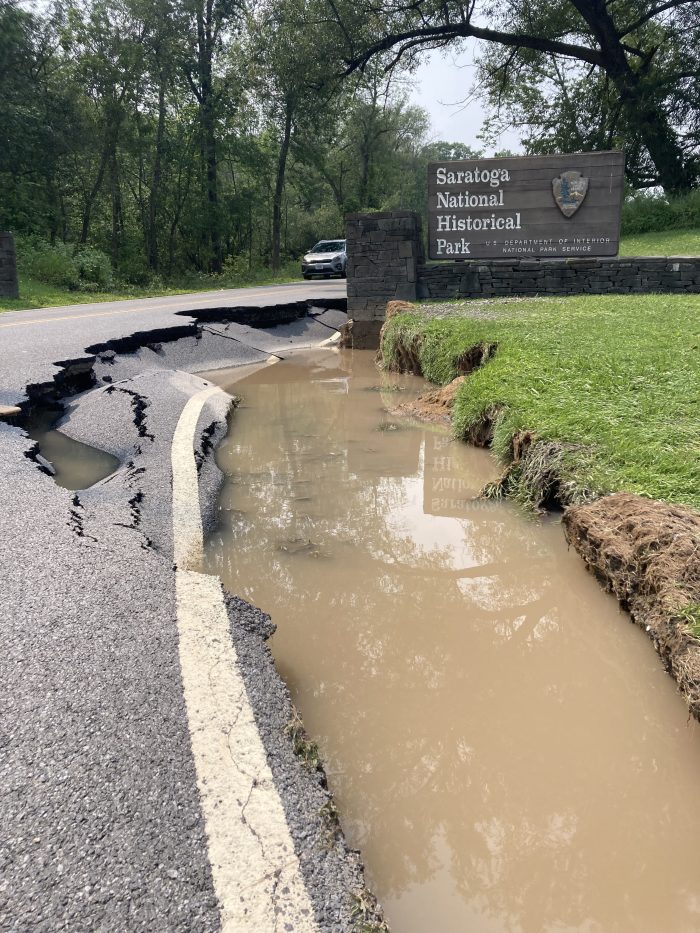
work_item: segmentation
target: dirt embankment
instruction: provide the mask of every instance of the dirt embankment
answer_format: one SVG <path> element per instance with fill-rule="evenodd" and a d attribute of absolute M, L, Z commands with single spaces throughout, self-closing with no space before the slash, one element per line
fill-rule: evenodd
<path fill-rule="evenodd" d="M 672 505 L 629 493 L 614 493 L 580 505 L 570 504 L 576 491 L 566 479 L 561 466 L 566 444 L 538 439 L 533 432 L 521 432 L 510 440 L 511 457 L 500 480 L 489 491 L 520 498 L 526 486 L 528 500 L 539 509 L 554 505 L 566 507 L 562 518 L 568 543 L 573 546 L 602 585 L 618 599 L 621 605 L 649 635 L 665 667 L 676 682 L 694 717 L 700 721 L 700 513 L 687 507 Z M 454 401 L 468 374 L 491 358 L 497 350 L 496 344 L 479 344 L 467 349 L 460 358 L 459 375 L 454 381 L 399 407 L 401 412 L 428 421 L 450 423 Z M 500 409 L 493 405 L 468 431 L 464 439 L 478 446 L 489 447 Z M 392 368 L 421 375 L 419 336 L 409 346 L 394 347 Z"/>
<path fill-rule="evenodd" d="M 605 588 L 614 594 L 636 623 L 647 631 L 668 672 L 674 677 L 694 716 L 700 720 L 700 634 L 693 624 L 700 602 L 700 515 L 688 508 L 669 504 L 626 493 L 615 493 L 588 504 L 568 508 L 562 517 L 567 538 Z"/>
<path fill-rule="evenodd" d="M 447 385 L 425 394 L 414 400 L 400 404 L 396 407 L 396 412 L 405 415 L 416 417 L 422 420 L 435 423 L 451 424 L 452 410 L 457 393 L 465 378 L 464 376 L 459 376 Z"/>

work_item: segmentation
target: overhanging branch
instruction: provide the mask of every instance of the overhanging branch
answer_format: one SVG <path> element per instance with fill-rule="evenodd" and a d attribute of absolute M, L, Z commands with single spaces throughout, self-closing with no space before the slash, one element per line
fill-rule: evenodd
<path fill-rule="evenodd" d="M 669 1 L 653 7 L 635 21 L 623 29 L 617 34 L 620 39 L 631 33 L 636 31 L 656 16 L 668 10 L 673 9 L 688 3 L 695 3 L 697 0 L 667 0 Z"/>
<path fill-rule="evenodd" d="M 402 46 L 402 52 L 393 59 L 392 65 L 396 63 L 403 51 L 422 45 L 428 45 L 438 40 L 448 41 L 471 37 L 488 41 L 514 48 L 525 48 L 580 60 L 599 67 L 603 65 L 602 55 L 595 50 L 584 46 L 522 33 L 510 33 L 476 26 L 468 21 L 431 27 L 424 27 L 399 33 L 388 34 L 382 39 L 372 44 L 362 53 L 346 60 L 346 68 L 343 74 L 348 75 L 357 70 L 362 70 L 373 57 L 397 46 Z"/>

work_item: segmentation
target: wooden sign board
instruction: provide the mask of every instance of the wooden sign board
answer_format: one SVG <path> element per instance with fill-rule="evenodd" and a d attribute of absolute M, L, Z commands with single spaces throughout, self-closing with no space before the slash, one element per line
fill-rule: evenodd
<path fill-rule="evenodd" d="M 429 257 L 434 260 L 493 258 L 507 259 L 522 258 L 615 256 L 618 252 L 620 219 L 624 174 L 624 154 L 621 150 L 572 154 L 496 158 L 429 163 L 428 169 L 428 191 Z"/>

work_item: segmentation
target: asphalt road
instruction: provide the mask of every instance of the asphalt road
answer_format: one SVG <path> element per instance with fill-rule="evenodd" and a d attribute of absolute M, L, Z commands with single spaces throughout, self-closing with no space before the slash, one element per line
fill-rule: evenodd
<path fill-rule="evenodd" d="M 345 282 L 340 280 L 311 281 L 288 285 L 226 290 L 164 297 L 0 313 L 0 404 L 11 405 L 23 399 L 26 385 L 45 382 L 57 373 L 56 361 L 75 359 L 85 355 L 85 347 L 159 328 L 178 327 L 191 320 L 186 311 L 236 306 L 246 307 L 267 306 L 318 298 L 345 297 Z"/>
<path fill-rule="evenodd" d="M 363 888 L 361 864 L 330 820 L 323 774 L 307 772 L 294 756 L 284 728 L 291 715 L 288 694 L 277 676 L 263 639 L 271 631 L 267 616 L 232 596 L 223 597 L 217 618 L 228 624 L 232 651 L 251 709 L 248 726 L 261 734 L 265 780 L 280 802 L 295 851 L 263 878 L 253 877 L 241 854 L 225 846 L 213 859 L 211 847 L 221 802 L 203 806 L 203 772 L 192 751 L 192 701 L 183 695 L 180 597 L 176 593 L 171 452 L 178 424 L 189 399 L 208 396 L 206 382 L 194 373 L 223 366 L 257 363 L 329 339 L 345 320 L 342 312 L 331 310 L 262 329 L 234 322 L 195 325 L 189 310 L 232 307 L 258 307 L 344 296 L 344 282 L 313 283 L 2 314 L 0 318 L 0 405 L 26 402 L 28 385 L 49 387 L 72 360 L 93 371 L 94 387 L 73 399 L 61 429 L 76 439 L 111 452 L 121 463 L 117 471 L 99 484 L 76 493 L 60 488 L 36 461 L 34 446 L 20 427 L 0 421 L 0 744 L 0 930 L 122 931 L 295 930 L 350 931 L 354 925 L 352 892 Z M 203 523 L 210 523 L 220 476 L 210 449 L 226 432 L 226 407 L 219 392 L 206 402 L 192 428 Z M 239 875 L 248 881 L 243 895 L 269 899 L 228 923 L 221 878 L 228 884 L 229 905 L 241 900 Z M 249 793 L 239 815 L 267 859 L 265 841 L 253 823 Z M 287 874 L 292 857 L 302 875 L 293 906 Z M 213 678 L 189 672 L 195 691 Z M 87 351 L 117 342 L 117 350 Z M 263 782 L 254 776 L 250 793 Z"/>

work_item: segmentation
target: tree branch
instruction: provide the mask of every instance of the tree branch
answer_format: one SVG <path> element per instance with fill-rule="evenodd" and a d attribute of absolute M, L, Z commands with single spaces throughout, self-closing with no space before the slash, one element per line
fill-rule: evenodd
<path fill-rule="evenodd" d="M 359 69 L 363 70 L 371 58 L 398 45 L 402 45 L 404 49 L 392 60 L 391 67 L 395 65 L 403 52 L 422 44 L 426 45 L 437 40 L 447 41 L 462 38 L 472 37 L 516 48 L 525 48 L 581 60 L 596 66 L 603 66 L 603 58 L 597 51 L 583 46 L 526 34 L 514 34 L 476 26 L 468 22 L 460 22 L 412 30 L 401 33 L 390 34 L 370 46 L 362 54 L 346 60 L 346 69 L 343 74 L 348 75 Z"/>
<path fill-rule="evenodd" d="M 618 37 L 622 38 L 632 32 L 636 31 L 647 22 L 663 12 L 691 2 L 696 2 L 696 0 L 667 0 L 669 1 L 653 7 L 631 24 L 618 33 Z"/>

